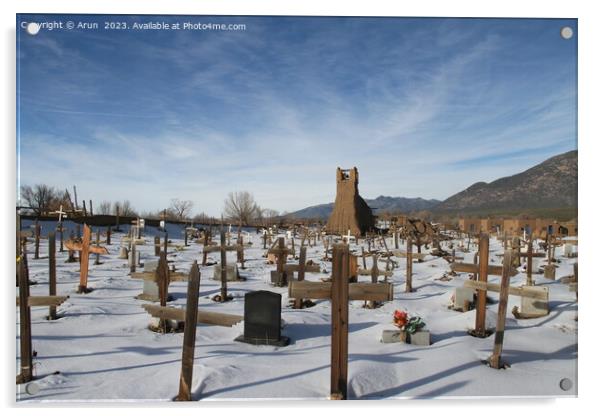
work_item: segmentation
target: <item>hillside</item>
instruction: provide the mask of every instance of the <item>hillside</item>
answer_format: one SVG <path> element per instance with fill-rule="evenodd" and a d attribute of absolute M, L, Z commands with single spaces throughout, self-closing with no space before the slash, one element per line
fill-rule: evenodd
<path fill-rule="evenodd" d="M 577 151 L 575 150 L 551 158 L 523 172 L 496 180 L 490 183 L 478 182 L 464 190 L 448 198 L 432 209 L 436 212 L 460 212 L 464 213 L 509 211 L 577 208 Z"/>

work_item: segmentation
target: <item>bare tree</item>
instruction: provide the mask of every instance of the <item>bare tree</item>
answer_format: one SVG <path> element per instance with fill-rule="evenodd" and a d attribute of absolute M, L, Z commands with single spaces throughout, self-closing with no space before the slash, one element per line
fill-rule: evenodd
<path fill-rule="evenodd" d="M 128 217 L 128 216 L 132 217 L 137 216 L 137 214 L 135 210 L 131 205 L 130 201 L 129 200 L 125 200 L 122 202 L 115 202 L 113 205 L 113 210 L 115 215 L 117 215 L 117 211 L 119 211 L 119 215 L 121 216 Z"/>
<path fill-rule="evenodd" d="M 252 220 L 256 218 L 260 212 L 259 206 L 255 203 L 253 195 L 247 191 L 230 192 L 224 202 L 224 212 L 225 216 L 237 221 L 240 226 L 249 224 Z"/>
<path fill-rule="evenodd" d="M 169 209 L 177 220 L 184 220 L 188 217 L 193 206 L 193 202 L 189 200 L 181 200 L 177 198 L 171 199 L 171 204 Z"/>
<path fill-rule="evenodd" d="M 279 216 L 279 212 L 273 209 L 265 208 L 267 209 L 262 209 L 262 213 L 263 221 L 264 219 L 266 225 L 272 225 L 274 222 L 275 218 Z"/>
<path fill-rule="evenodd" d="M 21 197 L 28 206 L 33 210 L 36 215 L 43 215 L 53 209 L 53 203 L 57 201 L 58 196 L 57 192 L 54 188 L 44 184 L 36 184 L 33 188 L 30 186 L 21 186 Z"/>
<path fill-rule="evenodd" d="M 104 202 L 101 202 L 98 208 L 98 213 L 102 215 L 107 215 L 111 214 L 111 202 L 107 201 L 102 201 Z"/>

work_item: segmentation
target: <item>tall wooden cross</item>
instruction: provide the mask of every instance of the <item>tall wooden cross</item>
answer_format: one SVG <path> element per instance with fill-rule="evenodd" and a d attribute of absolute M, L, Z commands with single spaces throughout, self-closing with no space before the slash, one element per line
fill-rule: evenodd
<path fill-rule="evenodd" d="M 277 258 L 277 266 L 276 271 L 277 275 L 277 279 L 272 279 L 272 281 L 276 280 L 275 281 L 276 286 L 285 286 L 287 283 L 287 273 L 284 266 L 286 265 L 287 258 L 290 253 L 290 249 L 285 246 L 285 242 L 284 237 L 279 237 L 277 241 L 278 247 L 273 247 L 268 250 L 268 254 L 274 254 Z"/>
<path fill-rule="evenodd" d="M 69 240 L 64 243 L 68 250 L 79 252 L 80 262 L 80 282 L 78 288 L 77 293 L 89 293 L 91 290 L 87 288 L 88 269 L 89 261 L 89 253 L 108 254 L 108 250 L 104 247 L 100 246 L 90 246 L 91 236 L 91 228 L 84 223 L 82 241 Z"/>
<path fill-rule="evenodd" d="M 481 233 L 479 238 L 478 265 L 466 263 L 451 263 L 450 268 L 455 272 L 467 272 L 475 274 L 478 278 L 478 282 L 487 285 L 488 275 L 502 275 L 503 271 L 503 266 L 489 265 L 489 235 L 486 233 Z M 487 286 L 477 289 L 476 315 L 475 320 L 475 329 L 469 332 L 474 336 L 483 338 L 488 336 L 486 325 L 486 308 Z M 510 275 L 516 275 L 517 271 L 511 267 L 509 270 Z"/>
<path fill-rule="evenodd" d="M 203 254 L 213 252 L 220 252 L 221 281 L 220 302 L 224 302 L 233 298 L 228 296 L 227 289 L 227 251 L 234 251 L 238 252 L 245 249 L 242 245 L 226 245 L 226 234 L 223 229 L 220 232 L 220 245 L 218 246 L 203 247 Z"/>
<path fill-rule="evenodd" d="M 331 282 L 289 281 L 289 298 L 330 299 L 332 306 L 331 349 L 331 399 L 346 399 L 347 395 L 348 343 L 348 304 L 349 300 L 389 301 L 393 299 L 393 285 L 389 283 L 349 283 L 350 272 L 349 247 L 345 244 L 333 244 L 333 277 Z"/>
<path fill-rule="evenodd" d="M 16 384 L 27 383 L 33 379 L 33 355 L 32 342 L 31 319 L 31 307 L 38 306 L 60 306 L 69 296 L 30 296 L 27 265 L 27 255 L 26 244 L 22 244 L 21 255 L 17 260 L 17 267 L 19 283 L 19 295 L 16 299 L 16 303 L 19 308 L 20 364 L 20 373 L 16 378 Z"/>

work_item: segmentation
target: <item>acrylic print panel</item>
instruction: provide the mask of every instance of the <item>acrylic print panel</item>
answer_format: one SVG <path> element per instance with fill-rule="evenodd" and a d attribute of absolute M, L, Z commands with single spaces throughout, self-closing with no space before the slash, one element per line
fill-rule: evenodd
<path fill-rule="evenodd" d="M 273 399 L 378 399 L 460 397 L 552 397 L 577 395 L 577 32 L 577 19 L 294 17 L 18 14 L 17 23 L 18 270 L 17 345 L 17 402 L 119 401 Z M 235 342 L 245 331 L 246 301 L 248 294 L 266 290 L 281 296 L 281 302 L 260 304 L 261 314 L 282 319 L 269 321 L 270 330 L 287 338 L 288 344 Z M 200 289 L 187 291 L 196 260 L 200 270 Z M 272 271 L 287 278 L 288 286 L 272 284 Z M 227 280 L 227 270 L 238 267 L 238 278 Z M 138 295 L 153 292 L 152 301 Z"/>

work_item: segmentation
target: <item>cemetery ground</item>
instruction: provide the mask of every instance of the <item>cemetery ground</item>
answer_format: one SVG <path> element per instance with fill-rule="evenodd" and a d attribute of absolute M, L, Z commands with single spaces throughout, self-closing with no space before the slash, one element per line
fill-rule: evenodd
<path fill-rule="evenodd" d="M 511 367 L 497 371 L 483 363 L 492 353 L 494 335 L 484 338 L 471 337 L 468 332 L 475 325 L 475 310 L 460 312 L 448 309 L 455 288 L 463 286 L 470 274 L 460 272 L 449 280 L 439 280 L 450 273 L 450 264 L 443 258 L 427 255 L 423 262 L 413 262 L 413 292 L 405 293 L 405 258 L 392 257 L 398 264 L 389 280 L 394 283 L 394 299 L 375 309 L 364 308 L 364 301 L 349 301 L 348 399 L 361 399 L 498 396 L 575 396 L 577 392 L 577 297 L 559 278 L 572 274 L 576 258 L 565 258 L 559 246 L 555 254 L 559 261 L 555 280 L 546 279 L 543 274 L 533 274 L 535 285 L 549 287 L 550 314 L 536 319 L 516 319 L 510 311 L 521 304 L 518 296 L 509 296 L 502 358 Z M 57 310 L 59 320 L 47 321 L 48 307 L 31 307 L 34 380 L 39 389 L 35 394 L 26 393 L 24 384 L 17 386 L 18 401 L 172 401 L 177 394 L 181 368 L 183 333 L 156 333 L 147 329 L 152 318 L 141 306 L 150 302 L 135 298 L 142 292 L 143 280 L 130 278 L 127 260 L 118 259 L 120 239 L 126 234 L 113 233 L 108 255 L 100 255 L 100 264 L 94 264 L 94 254 L 90 256 L 88 282 L 91 293 L 76 293 L 80 280 L 79 263 L 67 263 L 68 251 L 56 252 L 57 294 L 70 296 Z M 243 333 L 244 322 L 228 327 L 197 324 L 192 387 L 192 400 L 275 399 L 329 399 L 331 351 L 331 304 L 329 300 L 315 300 L 316 306 L 296 310 L 290 306 L 287 287 L 275 287 L 270 282 L 270 274 L 277 266 L 267 264 L 261 235 L 253 233 L 244 237 L 253 243 L 244 249 L 245 268 L 238 268 L 243 281 L 228 281 L 228 293 L 234 300 L 222 303 L 211 301 L 212 297 L 220 293 L 220 281 L 213 280 L 214 266 L 201 266 L 199 310 L 243 315 L 245 294 L 259 289 L 282 294 L 282 335 L 291 339 L 288 346 L 253 345 L 233 340 Z M 405 310 L 424 319 L 432 337 L 430 346 L 379 342 L 384 329 L 397 329 L 392 325 L 394 310 Z M 29 279 L 38 283 L 29 287 L 32 295 L 48 295 L 48 239 L 41 239 L 39 260 L 33 258 L 33 240 L 28 238 Z M 183 236 L 170 236 L 167 260 L 180 272 L 188 273 L 194 260 L 201 264 L 203 245 L 192 241 L 180 251 L 175 245 L 185 246 Z M 320 265 L 321 273 L 306 273 L 305 280 L 316 281 L 329 277 L 332 265 L 323 259 L 325 249 L 319 241 L 317 246 L 307 247 L 307 259 Z M 170 306 L 185 307 L 188 282 L 174 281 L 169 286 Z M 487 296 L 493 301 L 487 305 L 487 326 L 495 328 L 499 294 L 490 291 Z M 146 244 L 136 246 L 142 261 L 156 261 L 152 237 L 145 235 Z M 502 242 L 491 236 L 489 264 L 502 265 Z M 512 286 L 523 285 L 527 278 L 522 266 L 510 280 Z M 471 263 L 477 247 L 473 240 L 470 251 L 456 254 Z M 220 252 L 208 253 L 208 262 L 220 262 Z M 546 262 L 546 258 L 533 258 L 533 269 Z M 572 382 L 567 391 L 559 386 L 563 378 Z M 352 242 L 349 249 L 355 254 L 361 254 L 361 248 Z M 228 264 L 234 264 L 237 253 L 228 251 Z M 500 283 L 500 276 L 489 275 L 489 282 Z M 370 282 L 370 276 L 359 276 L 359 282 Z M 19 370 L 19 348 L 17 343 L 17 374 Z M 17 309 L 17 334 L 19 330 L 19 314 Z M 371 267 L 372 257 L 365 259 Z"/>

